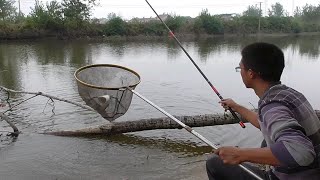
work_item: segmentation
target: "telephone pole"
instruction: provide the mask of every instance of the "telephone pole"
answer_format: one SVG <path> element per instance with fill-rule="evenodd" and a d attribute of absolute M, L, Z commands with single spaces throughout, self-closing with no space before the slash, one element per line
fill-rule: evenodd
<path fill-rule="evenodd" d="M 294 0 L 292 0 L 292 16 L 294 16 L 295 5 Z"/>
<path fill-rule="evenodd" d="M 267 16 L 268 15 L 267 8 L 267 3 L 268 5 L 267 0 L 265 0 L 264 5 L 264 16 Z"/>
<path fill-rule="evenodd" d="M 258 30 L 258 34 L 260 34 L 260 28 L 261 24 L 260 26 L 261 21 L 260 23 L 261 19 L 260 21 L 261 17 L 261 6 L 262 2 L 259 2 L 260 9 L 259 12 L 259 19 Z"/>
<path fill-rule="evenodd" d="M 20 0 L 18 2 L 19 14 L 18 12 L 20 18 L 21 15 L 21 8 L 20 4 L 21 6 Z"/>

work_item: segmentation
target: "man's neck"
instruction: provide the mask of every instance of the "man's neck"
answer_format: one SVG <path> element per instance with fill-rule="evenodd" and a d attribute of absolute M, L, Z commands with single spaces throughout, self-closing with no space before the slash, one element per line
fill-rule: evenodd
<path fill-rule="evenodd" d="M 253 88 L 256 94 L 259 98 L 263 98 L 262 97 L 269 88 L 275 84 L 273 83 L 272 83 L 264 81 L 258 81 Z"/>

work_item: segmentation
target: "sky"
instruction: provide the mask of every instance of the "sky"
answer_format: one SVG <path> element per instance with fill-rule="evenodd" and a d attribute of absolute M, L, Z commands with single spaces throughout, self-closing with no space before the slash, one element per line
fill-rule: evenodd
<path fill-rule="evenodd" d="M 320 5 L 320 0 L 223 0 L 225 1 L 217 0 L 148 0 L 149 2 L 157 12 L 159 14 L 165 13 L 174 14 L 182 16 L 189 16 L 194 17 L 198 16 L 203 9 L 208 9 L 209 14 L 218 14 L 241 13 L 246 10 L 249 5 L 257 5 L 259 8 L 259 2 L 261 2 L 261 8 L 264 15 L 265 15 L 266 11 L 271 8 L 271 5 L 277 2 L 281 3 L 286 11 L 288 11 L 289 15 L 292 15 L 293 7 L 299 6 L 301 7 L 308 3 L 314 5 Z M 115 13 L 120 16 L 124 19 L 131 19 L 135 17 L 141 18 L 144 17 L 153 17 L 156 15 L 154 13 L 144 0 L 100 0 L 99 3 L 100 5 L 92 10 L 92 17 L 99 18 L 106 18 L 109 13 Z M 21 0 L 21 9 L 23 13 L 27 14 L 30 12 L 30 8 L 34 6 L 35 0 Z M 40 0 L 45 3 L 51 0 Z"/>

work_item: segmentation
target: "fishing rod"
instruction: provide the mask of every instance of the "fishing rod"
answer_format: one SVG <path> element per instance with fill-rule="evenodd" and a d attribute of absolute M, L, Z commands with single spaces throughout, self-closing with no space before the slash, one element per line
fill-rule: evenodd
<path fill-rule="evenodd" d="M 200 134 L 187 125 L 182 122 L 164 110 L 146 98 L 140 94 L 136 91 L 131 88 L 127 87 L 130 91 L 149 104 L 158 110 L 171 119 L 180 125 L 189 132 L 210 146 L 215 150 L 219 148 L 218 146 L 211 142 Z M 262 178 L 252 171 L 243 165 L 241 164 L 238 166 L 248 173 L 258 180 L 263 180 Z"/>
<path fill-rule="evenodd" d="M 221 95 L 213 85 L 202 71 L 189 54 L 185 49 L 177 38 L 171 30 L 161 18 L 155 10 L 148 1 L 149 0 L 145 0 L 146 2 L 150 7 L 156 15 L 166 28 L 169 32 L 170 36 L 172 36 L 185 53 L 191 61 L 193 64 L 201 74 L 203 77 L 205 79 L 212 89 L 220 99 L 221 100 L 225 99 L 221 96 Z M 247 127 L 245 125 L 240 119 L 234 111 L 229 107 L 228 109 L 236 120 L 238 120 L 241 127 L 243 128 Z"/>

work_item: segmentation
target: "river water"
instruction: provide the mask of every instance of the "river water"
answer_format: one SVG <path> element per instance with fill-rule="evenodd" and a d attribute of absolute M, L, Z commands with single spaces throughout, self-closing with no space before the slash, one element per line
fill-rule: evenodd
<path fill-rule="evenodd" d="M 79 129 L 104 124 L 105 120 L 97 114 L 63 102 L 47 103 L 48 99 L 41 97 L 36 97 L 22 104 L 8 114 L 23 133 L 13 141 L 7 139 L 2 132 L 0 147 L 0 179 L 206 179 L 205 168 L 205 161 L 211 149 L 184 130 L 156 130 L 132 133 L 109 137 L 58 137 L 38 134 L 45 131 Z M 83 103 L 77 92 L 76 82 L 73 76 L 75 70 L 85 65 L 98 63 L 115 64 L 131 68 L 140 74 L 142 82 L 135 88 L 138 92 L 173 115 L 190 115 L 224 113 L 218 102 L 218 98 L 187 57 L 171 38 L 161 41 L 108 41 L 86 40 L 70 41 L 48 40 L 9 42 L 0 42 L 0 85 L 17 90 L 42 92 L 77 102 Z M 284 50 L 286 65 L 282 78 L 282 82 L 304 93 L 316 110 L 320 108 L 319 82 L 320 72 L 320 36 L 306 36 L 294 37 L 266 37 L 258 39 L 253 37 L 223 38 L 214 38 L 189 41 L 182 41 L 183 45 L 223 97 L 229 97 L 249 108 L 257 107 L 258 100 L 253 91 L 244 87 L 239 73 L 234 69 L 239 63 L 241 57 L 240 52 L 243 47 L 251 42 L 262 41 L 274 43 Z M 215 143 L 223 145 L 236 145 L 242 147 L 257 147 L 262 139 L 259 131 L 249 125 L 244 131 L 239 125 L 225 125 L 221 126 L 194 128 L 201 134 Z M 155 117 L 163 117 L 163 115 L 134 95 L 129 111 L 116 121 L 136 120 Z M 11 94 L 9 101 L 15 104 L 31 95 Z M 9 130 L 5 122 L 0 122 L 0 130 Z M 1 101 L 5 100 L 5 94 L 1 92 Z"/>

